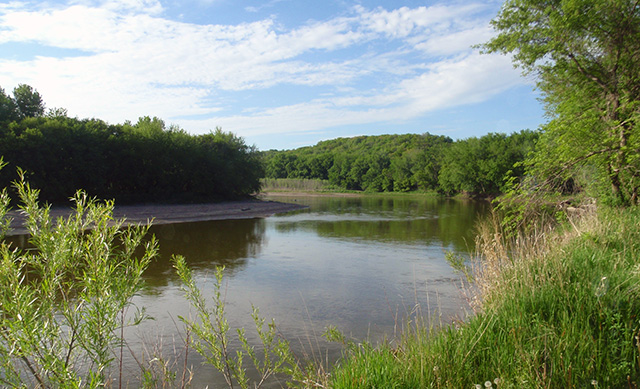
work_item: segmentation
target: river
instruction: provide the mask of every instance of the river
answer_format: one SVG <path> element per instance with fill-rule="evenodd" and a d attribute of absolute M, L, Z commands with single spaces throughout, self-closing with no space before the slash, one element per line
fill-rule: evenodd
<path fill-rule="evenodd" d="M 473 248 L 474 222 L 489 210 L 488 204 L 423 196 L 372 196 L 354 197 L 308 196 L 278 197 L 273 200 L 303 204 L 310 208 L 263 219 L 229 220 L 154 226 L 151 231 L 160 241 L 160 258 L 151 265 L 145 274 L 146 288 L 135 300 L 136 305 L 146 307 L 148 314 L 155 319 L 127 331 L 126 337 L 135 359 L 127 352 L 125 370 L 130 386 L 137 386 L 139 371 L 135 361 L 150 360 L 155 352 L 160 353 L 171 369 L 178 371 L 184 366 L 184 327 L 178 317 L 192 315 L 169 259 L 174 254 L 184 255 L 204 295 L 212 296 L 215 266 L 226 266 L 223 290 L 231 329 L 245 327 L 252 342 L 256 340 L 251 317 L 252 305 L 259 308 L 261 317 L 275 320 L 279 331 L 290 343 L 295 354 L 302 359 L 313 359 L 322 363 L 333 362 L 342 353 L 339 345 L 324 341 L 321 335 L 327 326 L 335 326 L 351 339 L 375 343 L 385 339 L 392 341 L 406 320 L 419 315 L 436 325 L 448 322 L 453 318 L 463 318 L 469 312 L 459 275 L 452 270 L 445 259 L 445 252 L 451 251 L 465 255 Z M 200 365 L 201 360 L 192 349 L 188 351 L 187 365 L 193 367 L 193 387 L 221 387 L 225 381 L 209 367 Z M 275 380 L 270 386 L 277 387 L 285 383 Z M 236 340 L 235 330 L 229 336 Z"/>

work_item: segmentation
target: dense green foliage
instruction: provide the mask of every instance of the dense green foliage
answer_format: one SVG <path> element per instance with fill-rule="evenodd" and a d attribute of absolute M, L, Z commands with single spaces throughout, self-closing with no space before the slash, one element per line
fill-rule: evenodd
<path fill-rule="evenodd" d="M 0 121 L 0 154 L 10 166 L 0 171 L 0 186 L 8 187 L 17 177 L 16 168 L 25 170 L 31 184 L 41 190 L 41 199 L 55 203 L 67 202 L 80 187 L 92 196 L 105 199 L 116 199 L 118 203 L 145 202 L 195 202 L 231 199 L 249 195 L 259 190 L 262 171 L 255 149 L 246 145 L 242 139 L 218 129 L 211 133 L 195 136 L 173 126 L 167 128 L 161 119 L 144 117 L 134 124 L 130 123 L 111 125 L 97 119 L 68 118 L 63 110 L 54 110 L 45 115 L 32 113 L 41 113 L 44 105 L 25 104 L 31 114 L 19 120 L 14 113 L 5 117 L 13 120 Z M 0 108 L 13 105 L 22 106 L 0 93 Z M 29 87 L 21 86 L 28 91 L 23 94 L 33 97 L 34 93 Z M 27 108 L 20 108 L 20 112 L 27 112 Z"/>
<path fill-rule="evenodd" d="M 438 168 L 435 164 L 444 145 L 453 142 L 450 138 L 442 136 L 407 134 L 402 135 L 362 136 L 351 138 L 341 138 L 320 142 L 315 146 L 280 152 L 270 151 L 265 154 L 265 166 L 267 178 L 305 178 L 329 180 L 332 185 L 349 190 L 362 190 L 378 192 L 385 191 L 406 191 L 420 189 L 434 189 L 438 177 L 432 175 Z"/>
<path fill-rule="evenodd" d="M 583 185 L 595 181 L 599 182 L 597 196 L 619 204 L 637 204 L 640 185 L 640 4 L 635 0 L 508 0 L 492 24 L 499 34 L 484 46 L 488 51 L 512 53 L 515 64 L 522 67 L 525 72 L 536 76 L 551 120 L 545 127 L 537 153 L 530 162 L 530 171 L 537 185 L 546 182 L 554 189 L 568 180 L 584 176 Z"/>
<path fill-rule="evenodd" d="M 30 86 L 25 84 L 21 84 L 13 89 L 13 96 L 8 96 L 0 86 L 0 124 L 5 124 L 10 122 L 28 117 L 38 117 L 44 115 L 45 106 L 43 101 L 41 95 Z"/>
<path fill-rule="evenodd" d="M 514 167 L 517 163 L 522 162 L 534 146 L 538 133 L 530 131 L 523 131 L 511 135 L 489 134 L 480 138 L 470 138 L 453 142 L 449 137 L 423 134 L 364 136 L 323 141 L 314 146 L 285 151 L 267 151 L 264 155 L 266 178 L 292 178 L 328 180 L 330 184 L 343 189 L 376 192 L 390 191 L 403 192 L 419 190 L 431 190 L 450 194 L 463 193 L 481 196 L 494 195 L 503 192 L 505 178 L 508 173 L 517 178 L 523 174 L 523 169 Z"/>
<path fill-rule="evenodd" d="M 529 152 L 533 151 L 538 134 L 530 131 L 522 131 L 508 136 L 504 134 L 489 134 L 480 138 L 471 138 L 456 142 L 444 151 L 438 178 L 440 190 L 448 194 L 463 192 L 483 194 L 495 194 L 504 193 L 508 188 L 509 178 L 521 179 L 525 173 L 521 162 L 525 160 Z"/>
<path fill-rule="evenodd" d="M 640 209 L 630 211 L 609 210 L 577 219 L 566 231 L 543 231 L 536 237 L 524 236 L 507 243 L 490 227 L 482 240 L 483 255 L 476 281 L 483 298 L 480 312 L 466 322 L 437 331 L 430 331 L 429 323 L 405 330 L 403 339 L 396 344 L 376 348 L 351 344 L 347 356 L 340 366 L 332 371 L 330 388 L 462 388 L 483 387 L 488 380 L 496 388 L 539 388 L 636 387 L 640 384 L 639 347 L 637 342 L 640 325 L 639 261 L 640 255 Z M 334 339 L 340 337 L 330 332 Z"/>
<path fill-rule="evenodd" d="M 5 387 L 71 388 L 93 388 L 104 387 L 115 379 L 121 378 L 122 366 L 117 367 L 117 359 L 122 359 L 124 349 L 123 328 L 142 321 L 142 314 L 133 319 L 126 319 L 126 312 L 132 305 L 132 298 L 142 289 L 142 273 L 156 253 L 155 240 L 143 245 L 143 237 L 149 227 L 123 227 L 124 220 L 113 220 L 113 202 L 99 203 L 79 191 L 75 197 L 75 210 L 68 218 L 59 220 L 54 224 L 48 208 L 38 204 L 38 192 L 21 180 L 16 186 L 21 202 L 20 209 L 26 214 L 30 248 L 20 249 L 3 240 L 6 229 L 0 230 L 0 386 Z M 9 199 L 6 189 L 0 192 L 0 225 L 8 226 L 9 221 L 6 215 Z M 137 247 L 143 247 L 142 253 L 134 254 Z"/>

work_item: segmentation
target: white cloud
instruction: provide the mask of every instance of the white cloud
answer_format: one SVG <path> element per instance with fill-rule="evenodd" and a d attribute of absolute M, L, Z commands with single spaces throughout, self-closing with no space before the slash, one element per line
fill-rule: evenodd
<path fill-rule="evenodd" d="M 255 13 L 260 11 L 266 8 L 270 8 L 281 2 L 286 0 L 270 0 L 272 1 L 264 2 L 257 6 L 250 6 L 244 7 L 245 11 Z"/>
<path fill-rule="evenodd" d="M 395 38 L 406 37 L 416 32 L 451 30 L 452 26 L 460 23 L 485 7 L 477 4 L 460 5 L 456 4 L 450 5 L 436 5 L 429 7 L 420 7 L 413 9 L 405 7 L 389 11 L 380 8 L 370 12 L 359 5 L 355 9 L 361 16 L 365 27 L 373 31 L 382 33 Z"/>
<path fill-rule="evenodd" d="M 443 35 L 438 35 L 430 36 L 425 40 L 421 42 L 416 42 L 414 47 L 419 50 L 422 50 L 431 55 L 450 55 L 463 52 L 473 46 L 488 41 L 494 33 L 488 25 L 481 25 L 472 27 L 456 32 Z"/>
<path fill-rule="evenodd" d="M 357 6 L 350 15 L 313 22 L 286 31 L 274 18 L 233 25 L 199 25 L 164 18 L 163 6 L 156 0 L 110 0 L 101 2 L 79 1 L 67 7 L 29 9 L 15 5 L 0 5 L 0 42 L 29 42 L 51 47 L 82 50 L 86 55 L 71 57 L 37 57 L 19 61 L 0 58 L 0 85 L 6 88 L 26 82 L 41 91 L 48 105 L 68 108 L 71 115 L 100 117 L 115 123 L 142 115 L 159 116 L 166 119 L 196 115 L 220 115 L 210 119 L 177 121 L 186 128 L 204 130 L 222 126 L 241 135 L 319 130 L 331 126 L 407 119 L 450 106 L 481 101 L 520 82 L 505 57 L 472 55 L 469 46 L 490 37 L 487 21 L 476 15 L 485 8 L 477 4 L 370 10 Z M 224 91 L 239 94 L 255 89 L 276 88 L 284 84 L 301 86 L 298 102 L 268 109 L 257 106 L 225 111 L 227 101 L 214 101 L 211 94 Z M 320 94 L 303 95 L 319 86 L 327 87 Z"/>
<path fill-rule="evenodd" d="M 0 4 L 0 11 L 6 12 L 9 11 L 16 11 L 23 8 L 24 7 L 24 3 L 20 1 L 11 1 L 9 2 Z"/>
<path fill-rule="evenodd" d="M 158 14 L 162 12 L 164 8 L 159 0 L 72 0 L 69 4 L 76 5 L 80 5 L 92 8 L 100 8 L 118 12 L 131 12 L 151 14 Z"/>
<path fill-rule="evenodd" d="M 405 121 L 435 111 L 466 104 L 481 102 L 509 88 L 522 83 L 517 70 L 513 69 L 509 58 L 501 55 L 481 55 L 474 53 L 456 59 L 433 65 L 428 71 L 414 78 L 405 80 L 398 85 L 372 95 L 318 99 L 309 102 L 255 112 L 250 115 L 221 116 L 203 120 L 184 120 L 180 122 L 183 126 L 204 131 L 220 126 L 226 129 L 233 129 L 250 136 L 268 133 L 295 133 L 315 131 L 329 127 L 382 122 Z"/>
<path fill-rule="evenodd" d="M 404 80 L 401 88 L 407 99 L 406 109 L 408 113 L 418 114 L 449 107 L 481 102 L 509 88 L 522 83 L 518 71 L 513 68 L 509 57 L 495 54 L 491 55 L 482 55 L 474 53 L 459 59 L 441 62 L 433 65 L 429 71 L 413 79 Z"/>

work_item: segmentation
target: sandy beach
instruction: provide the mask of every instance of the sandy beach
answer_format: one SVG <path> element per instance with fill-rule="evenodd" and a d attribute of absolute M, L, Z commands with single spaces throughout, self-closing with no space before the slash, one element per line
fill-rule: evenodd
<path fill-rule="evenodd" d="M 281 213 L 302 209 L 307 207 L 297 204 L 292 204 L 273 201 L 257 200 L 245 200 L 239 201 L 203 204 L 136 205 L 116 206 L 114 210 L 114 219 L 126 218 L 126 223 L 132 224 L 147 223 L 151 220 L 154 225 L 216 220 L 262 218 Z M 19 211 L 14 210 L 8 213 L 13 220 L 8 235 L 23 235 L 28 232 L 24 227 L 25 216 Z M 73 210 L 69 207 L 57 207 L 51 209 L 51 218 L 67 217 Z"/>

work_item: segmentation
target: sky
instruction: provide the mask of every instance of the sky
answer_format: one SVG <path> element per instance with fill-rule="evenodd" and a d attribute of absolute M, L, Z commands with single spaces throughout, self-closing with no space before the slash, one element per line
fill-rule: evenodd
<path fill-rule="evenodd" d="M 498 14 L 502 1 L 487 0 L 416 1 L 410 0 L 81 0 L 15 1 L 0 0 L 0 85 L 8 95 L 18 84 L 29 84 L 41 94 L 47 108 L 66 108 L 70 117 L 102 119 L 110 123 L 136 122 L 142 116 L 158 117 L 193 134 L 207 133 L 217 128 L 234 133 L 261 150 L 297 148 L 340 137 L 404 133 L 428 133 L 462 139 L 494 132 L 509 133 L 526 129 L 535 130 L 546 121 L 533 80 L 514 68 L 509 55 L 483 54 L 473 45 L 488 41 L 494 34 L 489 22 Z"/>

